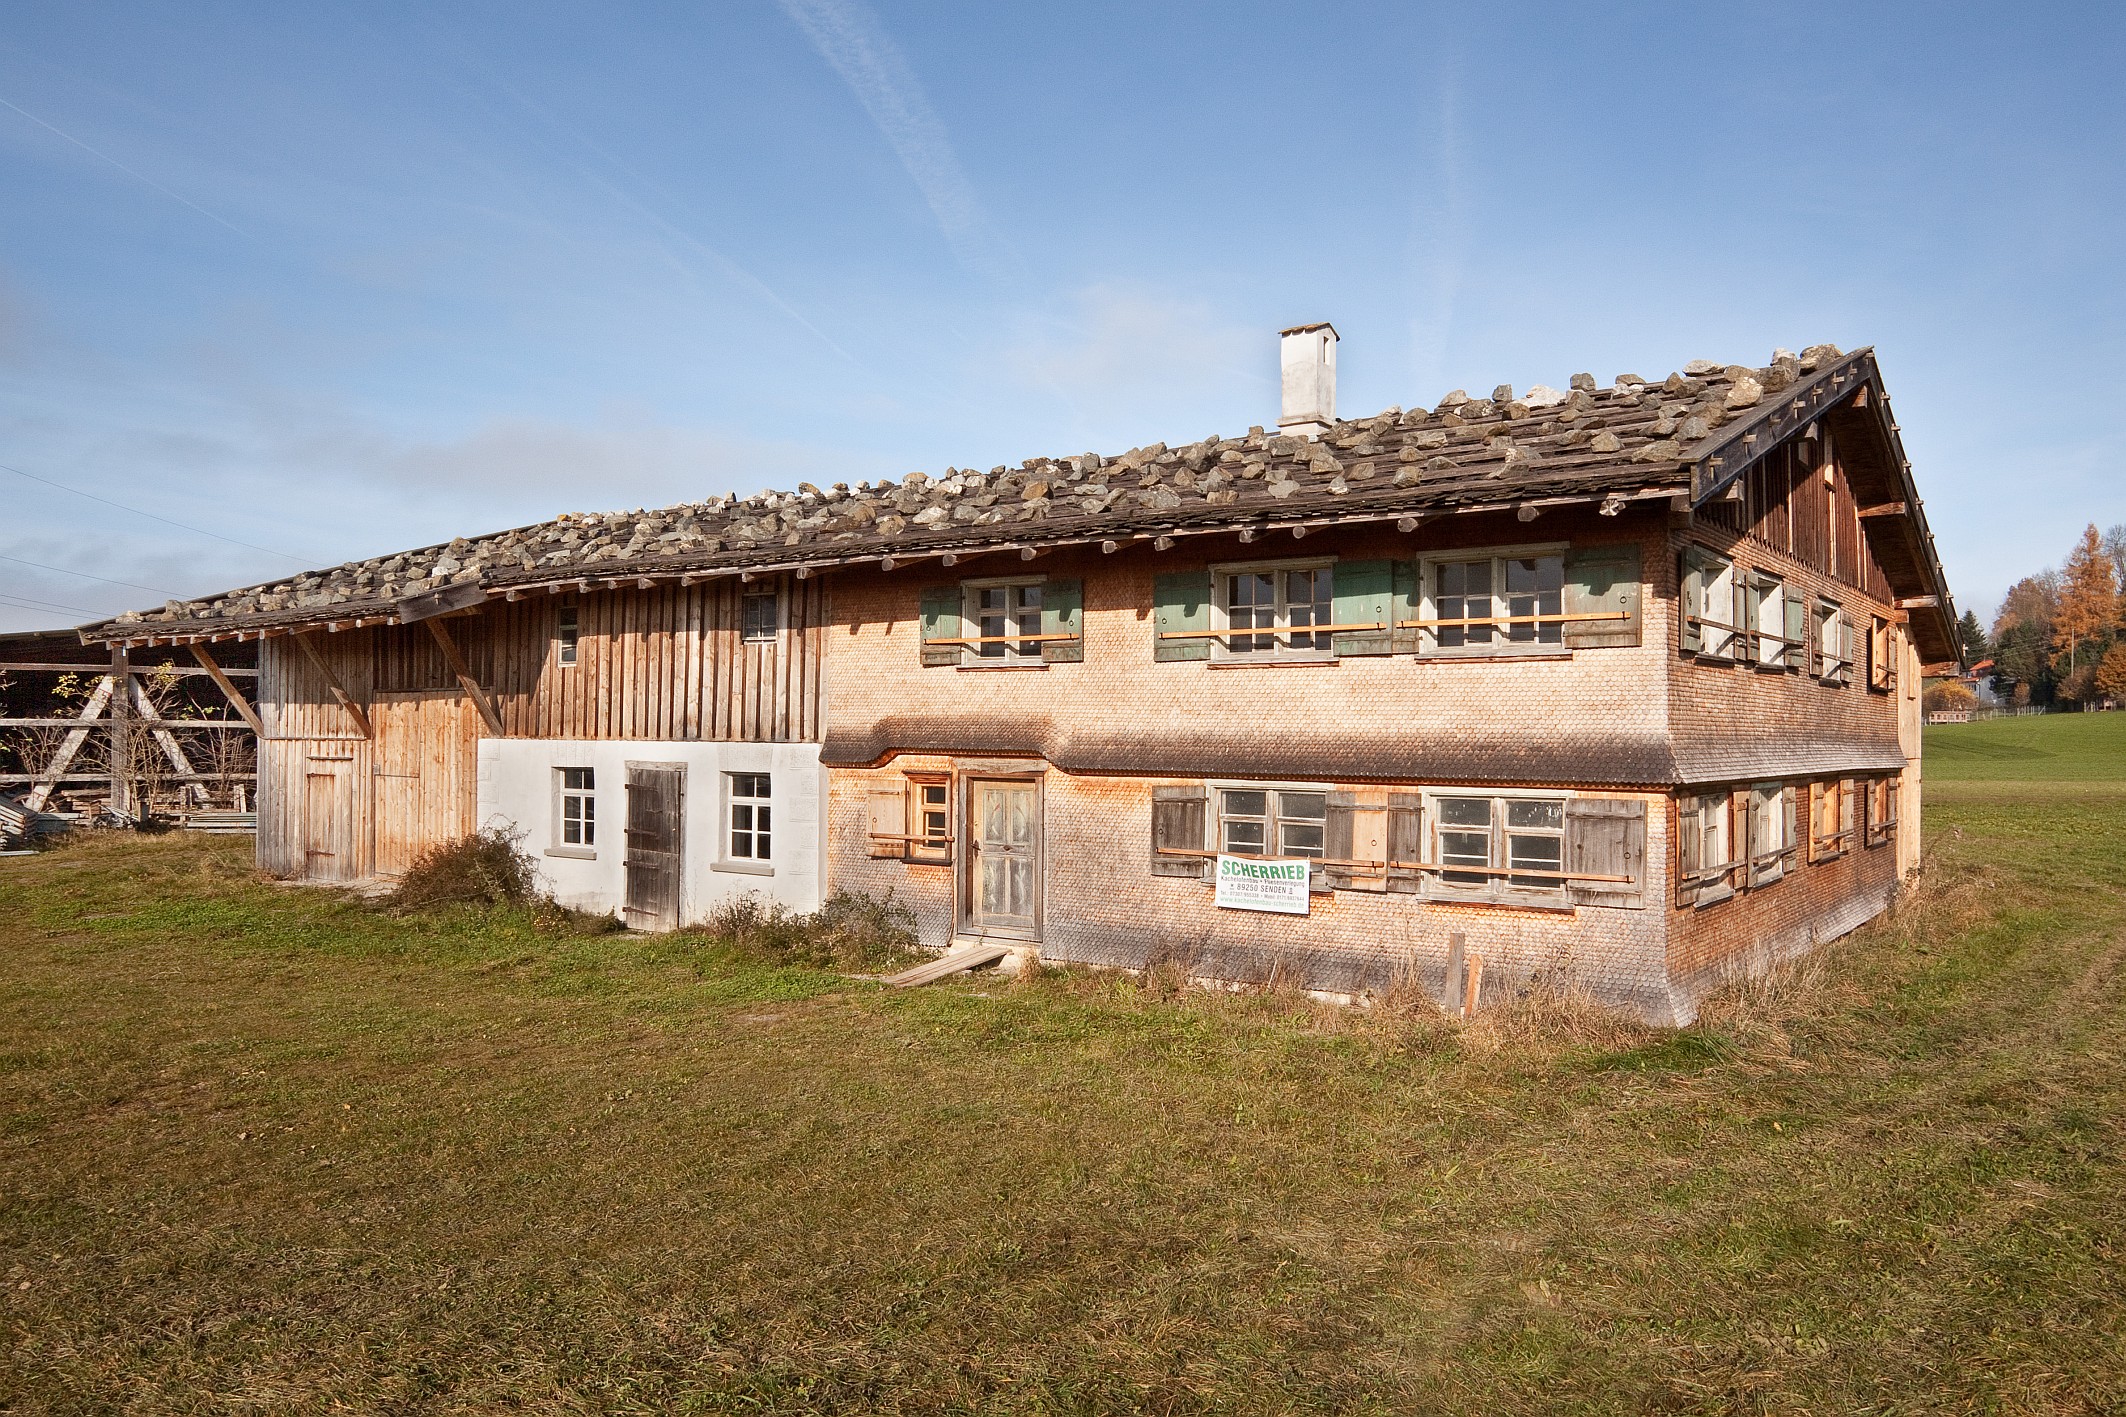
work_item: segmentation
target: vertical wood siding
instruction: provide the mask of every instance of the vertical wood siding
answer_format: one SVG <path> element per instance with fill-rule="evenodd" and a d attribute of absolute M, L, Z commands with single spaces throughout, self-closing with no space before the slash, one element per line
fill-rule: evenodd
<path fill-rule="evenodd" d="M 1891 597 L 1886 575 L 1867 549 L 1854 496 L 1838 462 L 1835 444 L 1826 435 L 1824 462 L 1833 472 L 1827 485 L 1820 467 L 1806 468 L 1792 443 L 1775 451 L 1743 477 L 1744 495 L 1739 501 L 1709 503 L 1697 513 L 1706 522 L 1761 542 L 1886 603 Z"/>
<path fill-rule="evenodd" d="M 822 579 L 781 581 L 784 627 L 773 642 L 741 643 L 739 626 L 741 585 L 732 579 L 703 584 L 534 597 L 485 609 L 491 690 L 509 737 L 788 742 L 817 741 L 821 733 L 820 694 L 828 591 Z M 557 663 L 555 633 L 558 610 L 572 602 L 579 616 L 578 662 L 572 667 Z"/>

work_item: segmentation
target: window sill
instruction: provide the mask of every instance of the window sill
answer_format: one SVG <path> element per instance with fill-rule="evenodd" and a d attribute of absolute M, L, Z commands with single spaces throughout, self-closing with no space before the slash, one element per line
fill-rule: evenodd
<path fill-rule="evenodd" d="M 1723 886 L 1714 891 L 1702 891 L 1694 902 L 1693 908 L 1701 909 L 1733 899 L 1736 894 L 1734 888 Z"/>
<path fill-rule="evenodd" d="M 1560 898 L 1489 898 L 1451 894 L 1419 892 L 1420 898 L 1427 904 L 1451 905 L 1520 910 L 1533 910 L 1571 914 L 1575 908 L 1570 901 Z"/>
<path fill-rule="evenodd" d="M 1263 668 L 1284 668 L 1334 666 L 1342 661 L 1332 653 L 1303 656 L 1280 656 L 1266 655 L 1258 659 L 1244 654 L 1222 658 L 1215 657 L 1209 661 L 1209 668 L 1216 670 Z"/>
<path fill-rule="evenodd" d="M 715 872 L 761 876 L 774 876 L 775 870 L 773 862 L 741 860 L 717 860 L 709 863 L 709 868 Z"/>
<path fill-rule="evenodd" d="M 1045 671 L 1051 667 L 1048 663 L 1034 663 L 961 664 L 954 666 L 959 672 L 1012 672 Z"/>
<path fill-rule="evenodd" d="M 1524 649 L 1473 651 L 1453 650 L 1440 650 L 1420 651 L 1414 657 L 1421 662 L 1522 660 L 1537 659 L 1570 660 L 1575 650 L 1568 646 L 1541 646 Z"/>
<path fill-rule="evenodd" d="M 568 859 L 593 860 L 598 859 L 595 848 L 570 846 L 551 846 L 544 849 L 544 856 Z"/>

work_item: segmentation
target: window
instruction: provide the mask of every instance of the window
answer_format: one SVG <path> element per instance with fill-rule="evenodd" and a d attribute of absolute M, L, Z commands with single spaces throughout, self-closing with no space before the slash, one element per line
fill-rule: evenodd
<path fill-rule="evenodd" d="M 1752 886 L 1766 885 L 1781 878 L 1785 872 L 1788 851 L 1794 844 L 1791 838 L 1791 790 L 1779 784 L 1763 784 L 1750 789 L 1748 803 L 1748 836 L 1747 883 Z"/>
<path fill-rule="evenodd" d="M 1826 684 L 1842 686 L 1850 682 L 1852 663 L 1852 641 L 1850 623 L 1841 607 L 1829 601 L 1819 601 L 1817 608 L 1817 677 Z"/>
<path fill-rule="evenodd" d="M 727 778 L 728 858 L 732 860 L 765 862 L 771 860 L 771 775 L 763 773 L 728 773 Z"/>
<path fill-rule="evenodd" d="M 1505 553 L 1463 559 L 1427 561 L 1421 652 L 1460 654 L 1524 653 L 1532 649 L 1564 648 L 1564 559 L 1562 553 Z"/>
<path fill-rule="evenodd" d="M 1746 625 L 1754 645 L 1754 661 L 1760 668 L 1782 670 L 1799 667 L 1804 650 L 1803 601 L 1777 577 L 1760 573 L 1751 578 L 1747 594 L 1750 612 Z"/>
<path fill-rule="evenodd" d="M 1709 659 L 1731 660 L 1740 658 L 1749 606 L 1739 591 L 1736 571 L 1731 561 L 1694 546 L 1683 553 L 1680 644 L 1683 652 Z"/>
<path fill-rule="evenodd" d="M 1213 641 L 1214 657 L 1249 656 L 1325 656 L 1332 650 L 1332 634 L 1312 632 L 1309 627 L 1333 625 L 1333 570 L 1328 564 L 1214 567 L 1214 626 L 1226 633 Z"/>
<path fill-rule="evenodd" d="M 1870 847 L 1882 846 L 1894 837 L 1897 815 L 1897 802 L 1900 780 L 1896 775 L 1872 780 L 1866 784 L 1866 844 Z"/>
<path fill-rule="evenodd" d="M 1855 813 L 1855 781 L 1844 779 L 1811 784 L 1811 859 L 1818 861 L 1833 859 L 1842 854 L 1853 845 Z"/>
<path fill-rule="evenodd" d="M 1564 860 L 1565 804 L 1563 797 L 1501 797 L 1454 794 L 1429 794 L 1426 816 L 1432 825 L 1432 862 L 1436 864 L 1439 893 L 1464 898 L 1558 902 L 1565 900 Z"/>
<path fill-rule="evenodd" d="M 1677 799 L 1677 902 L 1684 906 L 1710 904 L 1733 895 L 1732 873 L 1736 864 L 1731 855 L 1733 798 L 1729 792 L 1684 794 Z"/>
<path fill-rule="evenodd" d="M 939 862 L 950 860 L 952 843 L 950 781 L 947 777 L 910 777 L 913 816 L 908 845 L 908 860 Z"/>
<path fill-rule="evenodd" d="M 556 663 L 562 666 L 572 666 L 578 663 L 579 611 L 575 604 L 565 604 L 558 608 L 556 632 Z"/>
<path fill-rule="evenodd" d="M 1301 791 L 1266 788 L 1229 788 L 1220 790 L 1219 850 L 1230 855 L 1321 858 L 1324 854 L 1328 793 L 1319 790 Z"/>
<path fill-rule="evenodd" d="M 1896 668 L 1894 632 L 1889 622 L 1881 616 L 1871 617 L 1869 637 L 1868 676 L 1869 689 L 1877 692 L 1892 693 L 1896 684 Z"/>
<path fill-rule="evenodd" d="M 963 646 L 966 663 L 1042 663 L 1043 582 L 1034 580 L 1004 582 L 970 582 L 963 584 L 963 623 L 971 625 L 976 642 Z"/>
<path fill-rule="evenodd" d="M 556 769 L 556 812 L 554 843 L 558 848 L 587 850 L 595 846 L 596 816 L 594 770 L 588 767 L 562 767 Z"/>
<path fill-rule="evenodd" d="M 774 588 L 746 589 L 741 598 L 741 641 L 747 643 L 771 643 L 777 639 L 780 626 L 780 600 L 778 592 Z"/>

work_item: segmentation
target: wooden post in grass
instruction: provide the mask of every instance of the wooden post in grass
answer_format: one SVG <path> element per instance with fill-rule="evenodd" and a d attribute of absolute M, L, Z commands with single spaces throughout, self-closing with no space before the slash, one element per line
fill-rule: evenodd
<path fill-rule="evenodd" d="M 1479 955 L 1471 954 L 1468 958 L 1468 975 L 1463 1004 L 1463 1018 L 1468 1019 L 1473 1018 L 1477 1010 L 1483 970 L 1483 961 Z"/>
<path fill-rule="evenodd" d="M 1463 1012 L 1463 994 L 1465 979 L 1465 934 L 1458 932 L 1450 933 L 1442 1003 L 1446 1012 L 1452 1015 Z"/>
<path fill-rule="evenodd" d="M 111 777 L 109 805 L 112 812 L 128 817 L 135 815 L 130 768 L 132 699 L 129 654 L 123 646 L 114 645 L 110 652 L 110 676 L 114 688 L 109 705 L 108 759 Z"/>

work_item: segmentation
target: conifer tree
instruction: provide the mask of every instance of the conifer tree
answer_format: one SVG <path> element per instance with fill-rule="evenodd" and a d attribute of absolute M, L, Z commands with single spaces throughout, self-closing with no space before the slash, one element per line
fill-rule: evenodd
<path fill-rule="evenodd" d="M 2104 551 L 2097 528 L 2091 523 L 2063 567 L 2061 592 L 2051 621 L 2055 666 L 2070 677 L 2082 665 L 2096 663 L 2110 647 L 2119 615 L 2119 600 L 2115 565 Z"/>

